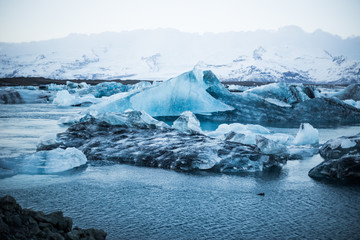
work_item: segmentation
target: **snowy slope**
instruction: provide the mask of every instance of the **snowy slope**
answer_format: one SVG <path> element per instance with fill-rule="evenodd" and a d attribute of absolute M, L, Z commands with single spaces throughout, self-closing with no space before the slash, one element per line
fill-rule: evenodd
<path fill-rule="evenodd" d="M 140 30 L 115 33 L 107 33 L 88 35 L 72 34 L 65 38 L 45 41 L 22 43 L 0 43 L 0 77 L 36 76 L 57 79 L 140 79 L 165 80 L 192 69 L 196 65 L 202 68 L 211 70 L 223 81 L 231 80 L 240 81 L 279 81 L 302 82 L 338 82 L 342 83 L 355 82 L 360 82 L 360 37 L 344 39 L 321 31 L 306 33 L 294 26 L 280 29 L 276 31 L 232 32 L 215 34 L 209 33 L 202 34 L 186 33 L 171 29 L 145 30 Z"/>

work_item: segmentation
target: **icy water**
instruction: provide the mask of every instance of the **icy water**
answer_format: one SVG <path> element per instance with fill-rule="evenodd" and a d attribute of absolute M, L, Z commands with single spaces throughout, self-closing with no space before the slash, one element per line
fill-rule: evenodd
<path fill-rule="evenodd" d="M 84 228 L 94 227 L 104 229 L 108 234 L 108 239 L 360 239 L 360 187 L 328 184 L 312 180 L 307 174 L 310 169 L 322 161 L 319 156 L 299 161 L 289 161 L 280 173 L 250 175 L 246 176 L 206 173 L 190 174 L 167 170 L 116 164 L 104 163 L 91 164 L 84 168 L 55 175 L 21 175 L 0 179 L 0 195 L 12 194 L 23 207 L 49 212 L 62 210 L 66 216 L 73 217 L 74 225 Z M 0 158 L 18 155 L 35 151 L 37 140 L 43 135 L 66 130 L 57 125 L 57 120 L 62 116 L 71 116 L 82 109 L 76 108 L 67 108 L 61 109 L 49 104 L 0 105 Z M 320 142 L 343 135 L 352 135 L 360 132 L 360 126 L 331 129 L 320 129 Z M 271 128 L 272 131 L 296 134 L 297 129 L 285 129 Z M 263 192 L 265 196 L 256 195 Z"/>

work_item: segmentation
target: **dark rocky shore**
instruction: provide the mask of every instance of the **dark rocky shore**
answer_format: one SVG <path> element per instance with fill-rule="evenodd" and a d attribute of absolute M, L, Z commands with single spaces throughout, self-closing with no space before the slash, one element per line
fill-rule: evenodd
<path fill-rule="evenodd" d="M 102 230 L 93 229 L 93 228 L 88 229 L 72 228 L 72 219 L 68 217 L 64 217 L 61 211 L 45 214 L 41 211 L 37 212 L 30 209 L 23 209 L 16 201 L 13 197 L 8 195 L 0 198 L 0 239 L 4 240 L 17 239 L 22 239 L 26 240 L 33 239 L 43 239 L 66 240 L 100 240 L 105 239 L 107 234 Z"/>

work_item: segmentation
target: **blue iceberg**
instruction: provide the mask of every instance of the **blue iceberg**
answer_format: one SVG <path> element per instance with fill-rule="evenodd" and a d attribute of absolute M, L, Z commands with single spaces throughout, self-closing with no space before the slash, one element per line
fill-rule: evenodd
<path fill-rule="evenodd" d="M 135 92 L 123 98 L 117 99 L 112 98 L 97 105 L 92 107 L 90 111 L 95 111 L 99 113 L 112 112 L 124 112 L 128 109 L 136 110 L 140 111 L 143 110 L 152 116 L 178 116 L 187 110 L 197 114 L 207 114 L 215 112 L 219 112 L 233 110 L 234 108 L 212 97 L 206 90 L 208 87 L 204 78 L 204 72 L 195 69 L 192 71 L 184 73 L 177 77 L 172 78 L 161 84 L 148 88 L 141 92 Z"/>

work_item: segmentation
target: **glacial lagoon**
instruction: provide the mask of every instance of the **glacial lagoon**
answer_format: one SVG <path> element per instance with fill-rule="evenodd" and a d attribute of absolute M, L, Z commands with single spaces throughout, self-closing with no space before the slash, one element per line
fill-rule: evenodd
<path fill-rule="evenodd" d="M 108 233 L 108 239 L 285 239 L 313 238 L 324 239 L 357 239 L 360 231 L 359 221 L 360 211 L 360 187 L 355 185 L 329 184 L 311 179 L 307 172 L 322 161 L 319 155 L 305 159 L 288 161 L 281 171 L 277 173 L 242 175 L 207 173 L 186 173 L 163 169 L 142 167 L 106 162 L 89 163 L 86 167 L 51 175 L 21 174 L 0 179 L 0 195 L 12 194 L 23 207 L 48 212 L 62 210 L 65 216 L 73 217 L 74 226 L 85 227 L 90 226 L 103 229 Z M 34 152 L 40 137 L 49 133 L 62 132 L 67 127 L 60 127 L 57 120 L 61 117 L 70 116 L 79 112 L 81 108 L 60 108 L 52 104 L 21 104 L 17 105 L 0 105 L 1 137 L 1 158 Z M 331 129 L 319 128 L 320 143 L 338 136 L 351 135 L 360 131 L 360 126 L 345 126 Z M 273 131 L 295 135 L 299 128 L 268 128 Z M 266 193 L 259 197 L 258 193 Z"/>
<path fill-rule="evenodd" d="M 280 111 L 290 118 L 294 116 L 288 105 L 306 102 L 304 92 L 309 91 L 300 84 L 295 87 L 300 95 L 286 95 L 289 91 L 280 92 L 287 103 L 276 100 L 276 91 L 262 99 L 250 95 L 251 99 L 264 112 L 269 106 L 274 108 L 274 113 L 259 112 L 260 120 L 279 120 L 280 124 L 257 125 L 250 117 L 240 117 L 243 113 L 256 107 L 242 108 L 240 112 L 231 112 L 226 118 L 239 117 L 245 124 L 235 125 L 236 121 L 222 122 L 225 117 L 218 115 L 213 121 L 202 108 L 192 109 L 197 117 L 191 113 L 183 114 L 183 120 L 173 125 L 174 118 L 165 119 L 167 124 L 152 118 L 145 113 L 122 109 L 126 113 L 118 114 L 106 113 L 95 117 L 91 115 L 99 107 L 98 98 L 84 95 L 98 90 L 86 86 L 82 89 L 77 86 L 68 85 L 51 90 L 48 96 L 29 103 L 35 97 L 30 95 L 20 104 L 0 104 L 0 160 L 1 166 L 0 195 L 10 194 L 25 208 L 50 212 L 61 210 L 74 221 L 74 225 L 84 228 L 88 226 L 105 230 L 110 239 L 358 239 L 360 231 L 359 221 L 360 211 L 360 185 L 314 180 L 308 176 L 309 171 L 324 160 L 316 150 L 328 140 L 344 136 L 352 136 L 360 132 L 360 126 L 356 121 L 325 126 L 324 122 L 311 126 L 294 123 L 288 124 L 280 123 L 286 118 L 278 118 L 274 115 Z M 81 125 L 94 127 L 94 135 L 89 141 L 97 141 L 98 134 L 109 137 L 112 133 L 132 135 L 131 141 L 116 150 L 124 152 L 140 142 L 135 139 L 142 138 L 141 134 L 155 131 L 166 136 L 169 140 L 151 142 L 154 137 L 143 138 L 142 142 L 148 142 L 136 153 L 128 154 L 135 160 L 140 154 L 142 161 L 113 161 L 125 157 L 107 148 L 106 138 L 99 144 L 88 145 L 81 140 L 87 133 Z M 179 135 L 187 139 L 180 148 L 172 148 L 176 165 L 161 165 L 161 156 L 156 156 L 157 162 L 150 167 L 146 161 L 151 157 L 152 151 L 143 154 L 140 150 L 158 149 L 167 150 L 162 144 L 179 143 Z M 138 90 L 144 96 L 149 85 L 145 84 L 132 92 L 122 86 L 118 97 L 103 96 L 113 100 L 102 102 L 104 109 L 115 109 L 111 106 L 118 101 L 134 108 L 138 107 L 141 102 L 131 100 Z M 215 88 L 217 82 L 210 91 L 218 98 L 211 100 L 216 110 L 227 110 L 235 106 L 245 106 L 249 101 L 235 97 L 226 100 L 227 92 Z M 86 155 L 88 162 L 83 165 L 81 152 L 71 151 L 69 155 L 60 153 L 68 167 L 64 172 L 64 165 L 57 165 L 50 152 L 58 146 L 68 147 L 77 145 Z M 318 103 L 331 108 L 327 116 L 338 107 L 355 112 L 353 118 L 357 118 L 357 111 L 353 106 L 348 107 L 338 100 L 327 101 L 320 99 Z M 175 155 L 182 151 L 194 152 L 193 160 L 201 163 L 183 165 L 176 160 L 184 155 Z M 250 158 L 260 162 L 251 166 L 248 161 L 231 154 L 235 148 L 246 152 Z M 275 158 L 273 162 L 263 161 L 264 157 L 271 156 L 280 149 L 285 151 L 285 158 L 293 155 L 292 159 Z M 226 162 L 203 162 L 210 156 L 227 158 Z M 41 169 L 52 161 L 51 172 L 34 171 L 32 164 Z M 227 154 L 211 155 L 218 147 L 228 149 Z M 111 126 L 119 123 L 131 129 L 129 133 Z M 209 97 L 203 90 L 202 95 L 193 94 L 190 98 L 202 97 L 206 103 Z M 66 163 L 76 155 L 81 161 L 74 165 Z M 205 150 L 193 142 L 195 138 L 207 145 Z M 105 154 L 101 155 L 90 151 L 100 146 Z M 180 113 L 184 109 L 176 108 L 164 110 Z M 261 166 L 272 163 L 276 168 L 265 169 Z M 266 145 L 261 151 L 252 147 L 255 143 L 260 147 Z M 112 130 L 105 134 L 101 129 L 105 126 Z M 42 155 L 36 155 L 40 147 L 46 152 Z M 310 119 L 312 114 L 305 114 L 302 120 Z M 164 109 L 153 109 L 153 115 Z M 198 148 L 206 154 L 195 154 Z M 67 88 L 68 93 L 57 94 Z M 152 97 L 150 102 L 157 102 L 156 97 Z M 299 109 L 309 107 L 305 103 Z M 181 91 L 173 94 L 183 96 Z M 255 139 L 254 134 L 263 136 Z M 112 153 L 106 160 L 106 153 Z M 263 142 L 264 138 L 273 140 Z M 99 123 L 99 119 L 108 123 Z"/>

